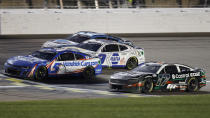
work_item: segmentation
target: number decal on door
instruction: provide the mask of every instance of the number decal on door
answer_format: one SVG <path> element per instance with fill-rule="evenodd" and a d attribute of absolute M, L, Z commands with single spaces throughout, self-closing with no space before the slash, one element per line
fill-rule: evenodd
<path fill-rule="evenodd" d="M 100 54 L 99 56 L 101 60 L 101 64 L 103 64 L 106 58 L 106 54 Z"/>

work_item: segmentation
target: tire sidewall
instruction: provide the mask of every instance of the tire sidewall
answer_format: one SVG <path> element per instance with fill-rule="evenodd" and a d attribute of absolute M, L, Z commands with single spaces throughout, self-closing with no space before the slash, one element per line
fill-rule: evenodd
<path fill-rule="evenodd" d="M 48 71 L 46 67 L 45 66 L 42 66 L 38 67 L 35 73 L 35 75 L 34 79 L 37 80 L 43 80 L 47 79 L 48 75 Z M 44 77 L 43 75 L 41 76 L 39 75 L 39 71 L 44 71 L 43 74 L 44 72 Z"/>
<path fill-rule="evenodd" d="M 129 58 L 126 64 L 126 69 L 130 70 L 133 69 L 138 66 L 138 62 L 137 58 L 134 57 L 130 57 L 132 58 Z M 136 66 L 134 67 L 129 67 L 129 63 L 130 65 L 131 61 L 134 61 L 135 59 Z"/>
<path fill-rule="evenodd" d="M 142 93 L 151 93 L 153 89 L 153 82 L 151 78 L 148 78 L 143 81 L 143 86 L 141 90 Z M 148 88 L 145 88 L 147 84 L 149 84 L 149 83 L 151 84 L 148 90 Z M 150 82 L 148 83 L 148 82 Z"/>
<path fill-rule="evenodd" d="M 190 92 L 195 92 L 199 90 L 199 83 L 197 78 L 193 77 L 191 79 L 190 77 L 187 81 L 187 91 Z M 195 88 L 194 89 L 190 88 L 192 87 L 190 86 L 192 81 L 195 81 L 195 84 L 197 84 Z"/>
<path fill-rule="evenodd" d="M 90 67 L 86 67 L 83 72 L 82 75 L 83 78 L 86 79 L 94 79 L 95 77 L 95 71 L 93 67 L 89 66 Z M 90 74 L 90 72 L 91 72 L 91 73 Z"/>

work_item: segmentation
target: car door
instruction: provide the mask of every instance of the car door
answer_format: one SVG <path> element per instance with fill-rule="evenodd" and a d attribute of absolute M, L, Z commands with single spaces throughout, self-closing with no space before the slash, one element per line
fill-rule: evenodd
<path fill-rule="evenodd" d="M 113 67 L 117 65 L 118 65 L 118 64 L 120 60 L 119 50 L 119 46 L 116 44 L 108 44 L 104 46 L 101 50 L 101 52 L 99 56 L 101 57 L 101 62 L 103 66 Z"/>
<path fill-rule="evenodd" d="M 119 54 L 120 60 L 118 64 L 119 65 L 123 66 L 126 65 L 127 61 L 127 60 L 129 57 L 130 52 L 128 51 L 130 51 L 128 47 L 124 45 L 119 45 L 119 51 L 120 49 Z"/>
<path fill-rule="evenodd" d="M 70 52 L 68 52 L 61 54 L 59 57 L 59 61 L 63 61 L 63 64 L 65 68 L 65 73 L 69 73 L 74 71 L 78 68 L 80 64 L 79 63 L 75 61 L 75 57 L 74 53 Z"/>
<path fill-rule="evenodd" d="M 52 66 L 50 68 L 49 74 L 64 74 L 65 72 L 64 62 L 65 61 L 61 60 L 60 55 L 60 53 L 55 60 L 56 61 L 54 61 L 48 64 L 51 65 L 52 63 Z"/>
<path fill-rule="evenodd" d="M 178 72 L 177 66 L 175 65 L 167 65 L 163 68 L 162 69 L 158 75 L 157 85 L 156 83 L 156 85 L 161 87 L 165 87 L 166 89 L 167 85 L 167 84 L 172 83 L 173 79 L 171 79 L 171 76 L 177 74 Z"/>
<path fill-rule="evenodd" d="M 65 74 L 67 72 L 67 68 L 65 67 L 70 66 L 70 62 L 74 60 L 74 56 L 73 53 L 69 52 L 63 52 L 65 53 L 60 53 L 54 63 L 51 68 L 51 73 L 60 74 Z"/>

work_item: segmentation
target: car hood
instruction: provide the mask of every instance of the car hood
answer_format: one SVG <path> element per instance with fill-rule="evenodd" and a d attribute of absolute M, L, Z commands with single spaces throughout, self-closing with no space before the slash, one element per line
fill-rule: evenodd
<path fill-rule="evenodd" d="M 78 45 L 78 43 L 74 42 L 64 39 L 55 39 L 57 40 L 53 40 L 45 42 L 42 46 L 42 48 L 56 48 L 65 46 L 69 46 Z"/>
<path fill-rule="evenodd" d="M 127 80 L 133 78 L 141 76 L 148 74 L 153 74 L 151 73 L 146 72 L 132 71 L 129 71 L 125 72 L 119 72 L 112 75 L 111 74 L 111 79 L 122 79 Z"/>
<path fill-rule="evenodd" d="M 45 63 L 48 61 L 46 60 L 45 60 L 31 56 L 32 55 L 27 55 L 29 56 L 16 56 L 11 58 L 7 60 L 7 63 L 12 65 L 19 66 L 30 66 L 34 64 Z"/>

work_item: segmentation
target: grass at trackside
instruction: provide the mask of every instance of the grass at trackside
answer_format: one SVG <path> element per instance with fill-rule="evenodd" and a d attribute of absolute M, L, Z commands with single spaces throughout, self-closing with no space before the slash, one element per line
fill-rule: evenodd
<path fill-rule="evenodd" d="M 176 96 L 154 97 L 130 98 L 113 98 L 81 99 L 57 100 L 30 101 L 8 102 L 0 102 L 0 118 L 50 118 L 48 117 L 55 118 L 82 118 L 80 117 L 87 118 L 122 118 L 146 118 L 144 117 L 151 118 L 179 118 L 183 117 L 188 118 L 206 118 L 210 117 L 210 95 L 193 95 L 191 96 Z"/>

